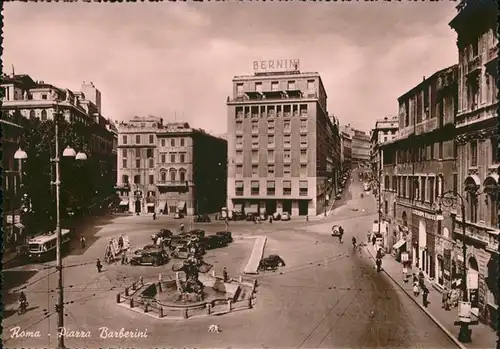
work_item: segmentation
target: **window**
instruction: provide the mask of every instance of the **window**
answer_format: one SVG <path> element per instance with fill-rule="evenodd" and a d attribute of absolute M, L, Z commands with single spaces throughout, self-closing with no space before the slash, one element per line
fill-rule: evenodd
<path fill-rule="evenodd" d="M 242 121 L 238 120 L 237 122 L 236 120 L 236 131 L 243 131 L 243 125 Z"/>
<path fill-rule="evenodd" d="M 498 162 L 499 162 L 499 160 L 497 156 L 498 148 L 498 137 L 492 137 L 491 139 L 490 137 L 491 155 L 491 163 L 494 164 Z"/>
<path fill-rule="evenodd" d="M 152 144 L 154 143 L 154 135 L 149 135 L 149 143 Z"/>
<path fill-rule="evenodd" d="M 307 130 L 307 120 L 300 120 L 300 127 L 301 131 L 306 130 Z"/>
<path fill-rule="evenodd" d="M 274 165 L 268 165 L 268 175 L 273 176 L 275 171 L 275 169 Z"/>
<path fill-rule="evenodd" d="M 252 159 L 253 161 L 258 160 L 258 151 L 254 150 L 252 150 Z"/>
<path fill-rule="evenodd" d="M 175 163 L 176 161 L 176 153 L 170 153 L 170 161 L 171 163 Z"/>
<path fill-rule="evenodd" d="M 179 154 L 180 158 L 180 163 L 185 163 L 186 154 L 185 153 L 181 153 Z"/>
<path fill-rule="evenodd" d="M 260 92 L 261 94 L 262 90 L 262 82 L 256 82 L 255 85 L 255 90 L 256 92 Z"/>
<path fill-rule="evenodd" d="M 173 182 L 177 181 L 176 180 L 176 171 L 175 169 L 171 169 L 170 172 L 170 180 Z"/>
<path fill-rule="evenodd" d="M 165 147 L 166 143 L 166 141 L 163 137 L 161 140 L 161 146 L 164 147 Z"/>
<path fill-rule="evenodd" d="M 242 145 L 243 143 L 243 137 L 241 136 L 236 136 L 236 144 L 238 145 Z"/>
<path fill-rule="evenodd" d="M 122 156 L 123 158 L 127 158 L 127 150 L 126 149 L 122 149 Z"/>
<path fill-rule="evenodd" d="M 147 158 L 152 158 L 153 156 L 153 149 L 147 149 Z"/>
<path fill-rule="evenodd" d="M 475 223 L 477 222 L 478 210 L 478 200 L 477 195 L 476 195 L 473 193 L 469 193 L 470 214 L 470 222 Z"/>
<path fill-rule="evenodd" d="M 140 144 L 141 142 L 141 136 L 140 135 L 136 135 L 136 144 Z"/>
<path fill-rule="evenodd" d="M 455 195 L 458 191 L 458 174 L 454 173 L 453 176 L 453 193 L 455 193 Z"/>
<path fill-rule="evenodd" d="M 42 121 L 46 121 L 47 119 L 47 112 L 46 110 L 42 110 L 41 113 L 41 119 Z"/>
<path fill-rule="evenodd" d="M 429 200 L 430 204 L 433 204 L 434 202 L 434 197 L 435 191 L 434 187 L 435 183 L 435 179 L 434 177 L 430 177 L 429 180 Z"/>
<path fill-rule="evenodd" d="M 252 131 L 258 131 L 259 127 L 258 129 L 258 121 L 252 121 Z"/>
<path fill-rule="evenodd" d="M 300 144 L 303 145 L 307 145 L 307 135 L 300 135 Z"/>
<path fill-rule="evenodd" d="M 440 141 L 438 147 L 438 159 L 442 159 L 443 157 L 443 143 L 444 142 Z"/>
<path fill-rule="evenodd" d="M 396 176 L 392 176 L 392 189 L 395 193 L 397 189 L 397 178 Z"/>
<path fill-rule="evenodd" d="M 499 212 L 498 211 L 497 201 L 497 197 L 494 193 L 489 195 L 489 202 L 488 202 L 490 210 L 490 226 L 495 228 L 498 227 L 498 216 Z"/>
<path fill-rule="evenodd" d="M 291 181 L 290 181 L 286 180 L 288 181 L 283 181 L 283 195 L 291 195 Z"/>
<path fill-rule="evenodd" d="M 257 176 L 258 174 L 258 165 L 252 165 L 252 176 Z"/>
<path fill-rule="evenodd" d="M 434 145 L 436 144 L 432 143 L 430 146 L 430 160 L 434 160 L 435 158 L 435 149 Z"/>
<path fill-rule="evenodd" d="M 384 202 L 384 213 L 387 214 L 388 214 L 388 202 L 386 199 Z"/>
<path fill-rule="evenodd" d="M 149 184 L 152 185 L 154 184 L 154 175 L 149 175 Z"/>
<path fill-rule="evenodd" d="M 283 127 L 285 131 L 291 131 L 291 122 L 289 121 L 284 121 Z"/>
<path fill-rule="evenodd" d="M 268 145 L 274 145 L 274 135 L 268 135 Z"/>
<path fill-rule="evenodd" d="M 241 164 L 237 164 L 236 167 L 236 174 L 238 175 L 242 175 L 243 171 L 243 166 Z"/>
<path fill-rule="evenodd" d="M 472 141 L 470 144 L 471 160 L 470 158 L 471 164 L 471 166 L 477 166 L 477 141 Z"/>
<path fill-rule="evenodd" d="M 386 191 L 390 189 L 390 181 L 389 176 L 385 175 L 384 178 L 384 190 Z"/>
<path fill-rule="evenodd" d="M 179 179 L 181 182 L 185 182 L 186 180 L 186 172 L 184 170 L 180 170 L 179 173 Z"/>
<path fill-rule="evenodd" d="M 275 182 L 273 181 L 267 181 L 267 195 L 275 195 Z"/>
<path fill-rule="evenodd" d="M 252 145 L 257 145 L 259 144 L 259 140 L 258 136 L 252 136 Z"/>
<path fill-rule="evenodd" d="M 137 148 L 135 150 L 135 157 L 140 158 L 141 156 L 141 149 Z"/>
<path fill-rule="evenodd" d="M 141 166 L 140 159 L 136 159 L 136 168 L 141 168 Z"/>
<path fill-rule="evenodd" d="M 42 100 L 47 100 L 47 95 L 46 94 L 42 94 L 41 96 Z"/>
<path fill-rule="evenodd" d="M 243 159 L 243 154 L 241 150 L 237 150 L 236 153 L 236 161 L 241 162 Z"/>
<path fill-rule="evenodd" d="M 122 175 L 122 184 L 126 185 L 129 184 L 129 179 L 128 175 Z"/>
<path fill-rule="evenodd" d="M 307 196 L 308 194 L 308 182 L 306 181 L 299 181 L 299 196 Z"/>
<path fill-rule="evenodd" d="M 134 178 L 134 184 L 140 184 L 140 182 L 141 176 L 139 175 L 135 175 Z"/>
<path fill-rule="evenodd" d="M 301 165 L 300 166 L 300 177 L 307 177 L 307 165 L 303 164 Z"/>
<path fill-rule="evenodd" d="M 236 89 L 237 97 L 239 97 L 243 96 L 243 83 L 239 83 L 236 85 Z"/>
<path fill-rule="evenodd" d="M 184 138 L 180 138 L 180 146 L 183 147 L 185 146 L 185 139 Z"/>
<path fill-rule="evenodd" d="M 300 152 L 300 161 L 307 161 L 307 150 L 305 149 L 301 149 Z"/>
<path fill-rule="evenodd" d="M 122 159 L 122 168 L 127 168 L 127 159 Z"/>
<path fill-rule="evenodd" d="M 273 81 L 272 83 L 271 81 L 271 91 L 278 91 L 279 87 L 279 83 L 277 81 Z"/>
<path fill-rule="evenodd" d="M 128 140 L 126 135 L 123 135 L 122 138 L 122 142 L 123 144 L 127 144 L 127 142 Z"/>
<path fill-rule="evenodd" d="M 268 132 L 274 132 L 275 124 L 274 120 L 269 120 L 268 123 Z"/>
<path fill-rule="evenodd" d="M 314 85 L 315 81 L 313 80 L 308 80 L 307 83 L 307 88 L 308 94 L 313 94 L 315 91 Z"/>
<path fill-rule="evenodd" d="M 289 150 L 284 150 L 284 160 L 290 161 L 291 159 L 291 151 Z M 285 143 L 286 145 L 286 140 Z"/>
<path fill-rule="evenodd" d="M 422 202 L 426 201 L 426 179 L 427 178 L 423 177 L 421 179 L 421 196 L 420 198 Z"/>
<path fill-rule="evenodd" d="M 149 158 L 148 161 L 148 167 L 151 168 L 149 169 L 154 168 L 154 160 L 153 158 Z"/>
<path fill-rule="evenodd" d="M 289 164 L 285 164 L 283 168 L 284 176 L 290 176 L 291 172 L 291 166 Z"/>
<path fill-rule="evenodd" d="M 166 177 L 167 175 L 166 171 L 161 171 L 160 176 L 162 182 L 165 182 L 166 181 Z"/>
<path fill-rule="evenodd" d="M 267 157 L 269 162 L 273 162 L 274 161 L 274 157 L 275 155 L 274 150 L 268 150 L 267 155 Z"/>
<path fill-rule="evenodd" d="M 295 90 L 296 86 L 295 85 L 295 81 L 288 81 L 288 90 Z"/>
<path fill-rule="evenodd" d="M 161 163 L 163 163 L 163 165 L 166 161 L 166 155 L 165 154 L 161 154 Z"/>
<path fill-rule="evenodd" d="M 235 194 L 238 196 L 242 196 L 244 192 L 244 182 L 242 181 L 235 181 Z"/>
<path fill-rule="evenodd" d="M 290 147 L 291 145 L 291 135 L 284 135 L 284 146 L 286 147 Z"/>
<path fill-rule="evenodd" d="M 251 181 L 251 195 L 259 195 L 260 190 L 259 185 L 259 181 Z"/>

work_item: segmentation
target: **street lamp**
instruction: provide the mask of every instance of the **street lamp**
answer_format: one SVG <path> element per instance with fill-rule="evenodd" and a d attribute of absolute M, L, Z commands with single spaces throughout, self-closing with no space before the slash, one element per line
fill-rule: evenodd
<path fill-rule="evenodd" d="M 460 204 L 462 219 L 462 244 L 463 262 L 462 285 L 463 292 L 462 297 L 462 301 L 459 308 L 459 313 L 461 313 L 460 309 L 467 306 L 468 302 L 467 285 L 467 279 L 466 256 L 467 252 L 466 239 L 465 210 L 465 204 L 462 196 L 454 190 L 450 190 L 441 195 L 441 204 L 446 207 L 452 207 L 457 204 Z M 458 337 L 459 341 L 465 343 L 471 342 L 471 330 L 469 329 L 470 313 L 466 317 L 459 317 L 460 325 L 460 331 Z M 442 218 L 441 212 L 439 212 L 439 218 Z M 468 308 L 470 312 L 470 305 Z"/>
<path fill-rule="evenodd" d="M 59 290 L 58 295 L 58 303 L 56 308 L 58 313 L 58 334 L 64 329 L 63 288 L 62 261 L 61 253 L 62 239 L 60 220 L 60 168 L 59 145 L 59 138 L 58 119 L 59 113 L 56 112 L 54 116 L 55 118 L 55 157 L 49 160 L 56 164 L 56 180 L 50 183 L 56 186 L 56 231 L 57 237 L 56 248 L 57 261 L 56 268 L 58 272 L 58 286 Z M 86 160 L 87 156 L 85 153 L 81 152 L 76 153 L 74 149 L 67 145 L 62 154 L 63 157 L 69 157 L 76 158 L 76 160 Z M 14 159 L 23 160 L 28 158 L 27 153 L 20 148 L 14 153 Z M 64 349 L 64 336 L 58 336 L 58 349 Z"/>

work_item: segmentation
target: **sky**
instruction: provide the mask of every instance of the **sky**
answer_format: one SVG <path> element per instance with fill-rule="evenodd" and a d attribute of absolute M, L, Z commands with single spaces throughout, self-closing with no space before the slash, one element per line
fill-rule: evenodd
<path fill-rule="evenodd" d="M 333 2 L 325 3 L 301 2 L 157 3 L 74 3 L 4 2 L 4 72 L 10 72 L 14 64 L 16 74 L 28 74 L 35 80 L 42 80 L 60 87 L 78 91 L 82 81 L 92 81 L 102 94 L 102 114 L 114 120 L 126 120 L 136 116 L 156 115 L 167 121 L 187 121 L 194 127 L 219 135 L 227 131 L 227 114 L 226 99 L 232 92 L 232 78 L 236 75 L 253 74 L 253 61 L 293 58 L 300 59 L 300 70 L 320 72 L 328 97 L 328 113 L 335 116 L 343 123 L 368 132 L 379 118 L 398 114 L 397 98 L 435 72 L 458 62 L 455 32 L 447 25 L 456 13 L 454 1 L 424 2 Z"/>

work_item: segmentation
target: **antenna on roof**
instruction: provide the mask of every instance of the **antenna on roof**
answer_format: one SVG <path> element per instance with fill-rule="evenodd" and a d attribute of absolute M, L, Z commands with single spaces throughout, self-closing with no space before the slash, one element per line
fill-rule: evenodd
<path fill-rule="evenodd" d="M 15 75 L 15 71 L 13 63 L 12 65 L 12 77 L 16 76 Z"/>

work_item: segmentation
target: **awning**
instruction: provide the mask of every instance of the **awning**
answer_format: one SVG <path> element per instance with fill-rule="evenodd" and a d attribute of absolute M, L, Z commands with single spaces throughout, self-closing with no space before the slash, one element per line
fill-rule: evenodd
<path fill-rule="evenodd" d="M 121 200 L 119 204 L 119 206 L 125 206 L 129 204 L 129 200 L 127 199 L 125 200 Z"/>
<path fill-rule="evenodd" d="M 236 212 L 240 212 L 241 214 L 242 210 L 242 204 L 235 204 L 234 206 L 234 210 L 232 211 Z"/>
<path fill-rule="evenodd" d="M 393 246 L 394 249 L 400 249 L 406 242 L 406 240 L 404 239 L 399 240 L 397 243 L 396 242 Z"/>
<path fill-rule="evenodd" d="M 186 202 L 185 201 L 181 201 L 177 204 L 179 205 L 177 206 L 179 210 L 184 210 L 186 205 Z"/>
<path fill-rule="evenodd" d="M 153 203 L 147 203 L 147 207 L 153 207 L 156 205 Z"/>
<path fill-rule="evenodd" d="M 257 204 L 253 204 L 245 208 L 245 213 L 258 213 L 258 209 L 259 205 Z"/>
<path fill-rule="evenodd" d="M 476 175 L 471 175 L 467 176 L 464 182 L 465 186 L 470 190 L 471 189 L 477 189 L 481 184 L 480 178 Z"/>

